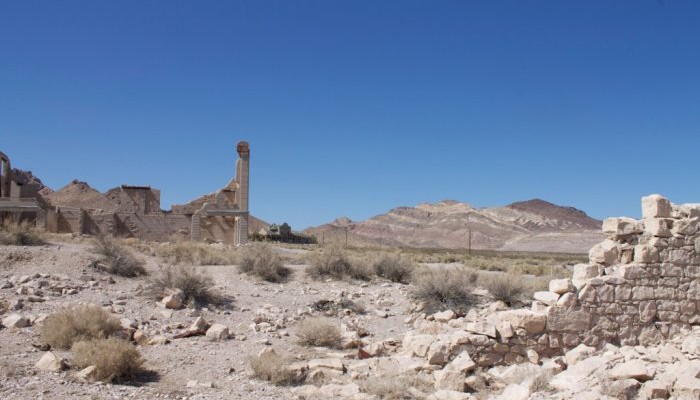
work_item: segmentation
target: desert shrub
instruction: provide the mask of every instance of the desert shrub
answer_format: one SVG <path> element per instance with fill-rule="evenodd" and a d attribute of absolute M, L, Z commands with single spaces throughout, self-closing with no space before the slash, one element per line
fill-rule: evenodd
<path fill-rule="evenodd" d="M 241 253 L 238 263 L 238 268 L 239 272 L 256 276 L 268 282 L 282 282 L 286 280 L 290 274 L 291 270 L 284 265 L 281 257 L 274 253 L 271 247 L 267 245 L 253 245 L 244 249 Z"/>
<path fill-rule="evenodd" d="M 99 381 L 110 382 L 124 382 L 133 379 L 138 373 L 142 371 L 142 365 L 144 361 L 136 347 L 125 341 L 113 338 L 76 342 L 72 349 L 75 356 L 73 363 L 79 368 L 85 368 L 89 366 L 95 366 L 94 379 Z"/>
<path fill-rule="evenodd" d="M 379 260 L 374 263 L 373 268 L 376 275 L 390 280 L 393 282 L 404 283 L 408 283 L 413 272 L 416 268 L 415 264 L 410 259 L 396 255 L 384 255 Z"/>
<path fill-rule="evenodd" d="M 511 306 L 521 299 L 526 290 L 526 286 L 522 283 L 522 278 L 516 276 L 503 274 L 499 274 L 485 279 L 484 285 L 494 298 L 496 300 L 502 301 L 509 306 Z"/>
<path fill-rule="evenodd" d="M 306 269 L 306 274 L 315 279 L 329 278 L 338 279 L 346 279 L 369 280 L 372 274 L 369 268 L 364 263 L 353 262 L 341 248 L 336 246 L 330 246 L 312 255 L 310 260 L 310 264 Z"/>
<path fill-rule="evenodd" d="M 434 392 L 434 386 L 430 380 L 416 373 L 410 372 L 402 374 L 394 374 L 387 376 L 371 376 L 360 382 L 360 388 L 361 392 L 377 396 L 379 399 L 388 400 L 404 400 L 423 399 L 427 397 L 426 393 L 430 393 Z"/>
<path fill-rule="evenodd" d="M 253 371 L 253 377 L 270 382 L 275 385 L 282 386 L 289 386 L 298 385 L 304 382 L 306 375 L 305 371 L 301 369 L 295 370 L 289 367 L 290 363 L 289 358 L 278 354 L 273 350 L 261 352 L 259 355 L 250 357 L 248 361 Z"/>
<path fill-rule="evenodd" d="M 341 338 L 341 333 L 339 328 L 334 324 L 326 319 L 318 318 L 310 318 L 303 321 L 298 328 L 296 333 L 299 339 L 299 343 L 308 346 L 320 346 L 332 348 L 337 348 L 340 346 Z"/>
<path fill-rule="evenodd" d="M 155 255 L 159 257 L 169 264 L 198 266 L 209 265 L 233 265 L 236 261 L 236 252 L 230 248 L 198 242 L 186 241 L 176 241 L 178 242 L 159 245 L 155 249 Z"/>
<path fill-rule="evenodd" d="M 554 390 L 550 383 L 553 374 L 544 372 L 539 374 L 531 380 L 529 387 L 530 393 L 543 392 L 549 392 Z"/>
<path fill-rule="evenodd" d="M 40 329 L 41 338 L 43 342 L 60 349 L 70 349 L 75 342 L 79 341 L 95 339 L 105 339 L 122 328 L 119 320 L 100 307 L 90 305 L 66 309 L 47 317 Z"/>
<path fill-rule="evenodd" d="M 113 238 L 108 237 L 104 235 L 100 235 L 95 238 L 93 245 L 93 251 L 102 256 L 101 260 L 94 265 L 99 269 L 117 275 L 125 277 L 135 277 L 147 274 L 142 261 L 135 257 L 128 249 Z"/>
<path fill-rule="evenodd" d="M 450 309 L 456 312 L 465 312 L 476 303 L 476 299 L 472 292 L 473 282 L 473 273 L 464 269 L 424 269 L 414 278 L 414 287 L 412 291 L 412 298 L 423 303 L 425 307 L 425 311 L 429 313 Z"/>
<path fill-rule="evenodd" d="M 225 298 L 213 288 L 214 282 L 212 277 L 202 270 L 191 266 L 180 266 L 161 267 L 158 273 L 149 279 L 148 284 L 148 290 L 155 298 L 160 299 L 165 296 L 169 290 L 176 289 L 182 290 L 185 298 L 185 301 L 195 306 L 202 306 L 210 304 L 215 305 L 221 305 L 225 302 Z"/>
<path fill-rule="evenodd" d="M 366 312 L 366 308 L 364 304 L 353 300 L 344 295 L 342 295 L 339 299 L 335 300 L 324 299 L 318 300 L 311 304 L 311 306 L 314 310 L 329 313 L 335 313 L 344 310 L 349 310 L 357 314 L 363 314 Z"/>
<path fill-rule="evenodd" d="M 31 225 L 25 221 L 19 222 L 12 218 L 8 218 L 0 226 L 0 244 L 7 245 L 33 246 L 46 244 L 45 235 L 43 231 Z"/>

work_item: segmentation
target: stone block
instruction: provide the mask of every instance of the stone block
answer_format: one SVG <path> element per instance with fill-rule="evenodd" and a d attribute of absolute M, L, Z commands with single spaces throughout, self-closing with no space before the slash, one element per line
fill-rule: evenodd
<path fill-rule="evenodd" d="M 603 241 L 593 246 L 589 252 L 589 259 L 591 263 L 594 263 L 608 265 L 612 265 L 616 263 L 618 259 L 619 253 L 619 249 L 616 243 L 608 238 Z"/>
<path fill-rule="evenodd" d="M 531 311 L 522 309 L 512 310 L 499 312 L 498 316 L 502 321 L 509 322 L 513 328 L 521 328 L 531 334 L 539 333 L 544 330 L 547 320 L 547 315 L 535 313 Z"/>
<path fill-rule="evenodd" d="M 638 263 L 657 263 L 659 260 L 659 252 L 657 248 L 653 246 L 649 245 L 636 245 L 634 251 L 634 261 Z"/>
<path fill-rule="evenodd" d="M 496 327 L 488 322 L 482 321 L 475 322 L 470 322 L 466 324 L 465 329 L 466 331 L 475 333 L 493 338 L 497 337 L 496 331 Z"/>
<path fill-rule="evenodd" d="M 672 226 L 672 220 L 668 219 L 656 218 L 648 218 L 643 220 L 644 228 L 646 233 L 651 235 L 655 237 L 664 238 L 668 238 L 672 236 L 671 228 Z"/>
<path fill-rule="evenodd" d="M 672 235 L 678 235 L 687 236 L 694 235 L 698 230 L 698 226 L 699 218 L 689 218 L 685 219 L 681 219 L 673 222 Z"/>
<path fill-rule="evenodd" d="M 29 327 L 31 324 L 30 320 L 27 318 L 15 313 L 9 315 L 2 319 L 2 325 L 8 328 L 22 328 Z"/>
<path fill-rule="evenodd" d="M 472 360 L 467 351 L 463 351 L 443 368 L 446 370 L 455 371 L 465 374 L 471 371 L 476 368 L 476 363 Z"/>
<path fill-rule="evenodd" d="M 590 327 L 591 317 L 590 313 L 582 309 L 575 310 L 557 307 L 551 307 L 547 315 L 546 322 L 548 330 L 557 331 L 582 332 L 586 330 Z"/>
<path fill-rule="evenodd" d="M 562 295 L 559 299 L 556 304 L 556 306 L 560 307 L 564 307 L 568 308 L 576 306 L 578 303 L 578 299 L 576 294 L 572 292 L 570 292 Z"/>
<path fill-rule="evenodd" d="M 434 373 L 435 381 L 435 388 L 438 389 L 462 392 L 465 390 L 465 374 L 457 371 L 449 370 L 439 370 Z"/>
<path fill-rule="evenodd" d="M 635 219 L 624 217 L 617 217 L 613 218 L 608 218 L 603 221 L 602 230 L 608 237 L 615 238 L 634 234 L 638 234 L 642 232 L 642 225 Z"/>
<path fill-rule="evenodd" d="M 549 306 L 556 304 L 560 296 L 561 295 L 548 291 L 539 291 L 534 293 L 533 298 L 538 301 Z"/>
<path fill-rule="evenodd" d="M 641 204 L 642 202 L 642 214 L 643 218 L 670 218 L 672 215 L 672 207 L 670 201 L 662 196 L 657 194 L 654 194 L 642 197 Z"/>
<path fill-rule="evenodd" d="M 549 291 L 561 295 L 565 293 L 575 291 L 575 288 L 570 279 L 554 279 L 549 282 Z"/>

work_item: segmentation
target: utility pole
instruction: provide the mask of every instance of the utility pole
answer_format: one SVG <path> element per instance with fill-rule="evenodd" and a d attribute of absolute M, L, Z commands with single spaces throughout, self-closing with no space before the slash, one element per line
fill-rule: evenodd
<path fill-rule="evenodd" d="M 472 239 L 472 232 L 471 228 L 469 228 L 468 243 L 468 254 L 471 255 Z"/>
<path fill-rule="evenodd" d="M 348 246 L 348 229 L 349 228 L 345 227 L 345 248 L 349 247 Z"/>

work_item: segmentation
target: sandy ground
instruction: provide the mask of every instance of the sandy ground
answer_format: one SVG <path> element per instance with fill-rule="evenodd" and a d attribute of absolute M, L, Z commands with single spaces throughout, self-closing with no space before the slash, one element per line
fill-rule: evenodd
<path fill-rule="evenodd" d="M 363 315 L 340 313 L 334 317 L 338 324 L 354 320 L 370 332 L 369 342 L 402 337 L 408 328 L 403 322 L 410 306 L 404 285 L 385 282 L 326 282 L 312 281 L 303 274 L 304 265 L 290 265 L 294 272 L 290 281 L 283 284 L 266 283 L 236 272 L 235 266 L 213 266 L 201 267 L 213 277 L 219 290 L 234 301 L 227 309 L 201 309 L 167 310 L 157 301 L 144 294 L 145 278 L 121 278 L 94 270 L 88 265 L 98 257 L 91 253 L 89 245 L 72 243 L 54 243 L 38 247 L 0 246 L 0 281 L 27 281 L 0 290 L 0 301 L 9 303 L 21 298 L 25 307 L 15 312 L 39 320 L 32 327 L 0 329 L 0 399 L 114 399 L 128 398 L 201 399 L 290 399 L 289 391 L 252 378 L 247 359 L 267 347 L 287 352 L 301 358 L 320 358 L 330 353 L 335 356 L 354 357 L 356 350 L 339 351 L 319 348 L 312 349 L 298 345 L 295 330 L 305 317 L 324 314 L 310 307 L 315 301 L 337 298 L 343 294 L 366 307 L 367 312 Z M 147 332 L 149 336 L 160 335 L 170 338 L 184 330 L 200 315 L 210 322 L 227 325 L 234 337 L 228 341 L 213 342 L 202 336 L 172 340 L 167 345 L 138 346 L 151 373 L 141 377 L 139 382 L 128 385 L 117 385 L 82 382 L 74 377 L 75 369 L 56 373 L 36 370 L 34 366 L 44 353 L 31 345 L 40 343 L 39 330 L 41 318 L 65 307 L 80 303 L 100 305 L 112 311 L 117 317 L 128 319 Z M 272 332 L 255 332 L 254 318 L 261 315 L 273 322 Z M 151 274 L 157 271 L 160 260 L 147 257 L 147 268 Z M 61 294 L 60 288 L 75 289 L 76 294 Z M 72 354 L 58 351 L 69 363 Z M 29 287 L 34 294 L 21 292 L 20 286 Z M 29 301 L 30 297 L 45 299 L 40 302 Z"/>

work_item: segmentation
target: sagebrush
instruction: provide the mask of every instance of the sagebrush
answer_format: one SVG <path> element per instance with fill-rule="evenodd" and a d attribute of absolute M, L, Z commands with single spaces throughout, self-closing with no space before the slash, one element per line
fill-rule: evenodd
<path fill-rule="evenodd" d="M 144 361 L 136 347 L 128 342 L 114 338 L 107 338 L 76 342 L 72 349 L 75 356 L 72 363 L 79 368 L 85 368 L 89 366 L 95 366 L 94 377 L 95 380 L 106 382 L 126 382 L 131 380 L 141 371 Z"/>
<path fill-rule="evenodd" d="M 290 361 L 288 357 L 283 356 L 272 350 L 270 351 L 265 351 L 256 356 L 252 356 L 248 360 L 250 366 L 253 371 L 253 377 L 270 382 L 275 385 L 282 386 L 290 386 L 302 384 L 307 376 L 304 369 L 294 369 L 290 368 Z"/>
<path fill-rule="evenodd" d="M 46 244 L 45 233 L 26 221 L 19 222 L 13 218 L 5 219 L 0 226 L 0 244 L 7 245 L 29 246 L 33 246 Z"/>
<path fill-rule="evenodd" d="M 523 283 L 521 277 L 503 274 L 499 274 L 485 279 L 483 284 L 495 300 L 503 301 L 507 306 L 512 306 L 522 298 L 526 291 L 526 287 Z"/>
<path fill-rule="evenodd" d="M 342 337 L 339 327 L 331 321 L 321 318 L 308 318 L 300 323 L 296 333 L 299 339 L 299 343 L 305 345 L 310 346 L 336 348 L 340 346 Z"/>
<path fill-rule="evenodd" d="M 423 303 L 425 312 L 432 313 L 450 309 L 459 313 L 466 313 L 476 302 L 476 298 L 472 291 L 475 279 L 473 272 L 462 269 L 430 269 L 426 268 L 415 276 L 414 283 L 411 294 L 414 299 Z"/>
<path fill-rule="evenodd" d="M 270 246 L 262 244 L 254 244 L 242 250 L 239 257 L 238 266 L 239 272 L 258 277 L 266 281 L 273 282 L 283 282 L 289 277 L 291 270 L 283 264 L 282 258 L 272 250 Z"/>
<path fill-rule="evenodd" d="M 315 279 L 322 279 L 326 278 L 339 279 L 371 280 L 372 273 L 369 267 L 350 258 L 343 249 L 337 246 L 329 246 L 318 251 L 310 256 L 310 264 L 306 269 L 306 274 Z"/>
<path fill-rule="evenodd" d="M 100 235 L 95 238 L 93 245 L 93 251 L 102 256 L 100 262 L 94 264 L 97 268 L 113 274 L 125 277 L 135 277 L 147 274 L 143 261 L 135 257 L 128 248 L 121 244 L 115 239 L 104 235 Z"/>
<path fill-rule="evenodd" d="M 169 290 L 174 289 L 179 289 L 183 291 L 185 301 L 194 306 L 217 305 L 223 305 L 227 300 L 214 287 L 214 281 L 212 277 L 203 270 L 190 266 L 179 265 L 175 266 L 161 267 L 158 272 L 148 279 L 148 287 L 149 291 L 155 298 L 160 299 L 166 295 Z"/>
<path fill-rule="evenodd" d="M 155 247 L 155 254 L 169 264 L 195 266 L 218 265 L 233 265 L 236 261 L 237 253 L 233 248 L 217 245 L 212 245 L 200 242 L 184 241 L 178 241 L 173 243 L 162 244 Z"/>
<path fill-rule="evenodd" d="M 86 340 L 107 338 L 121 329 L 120 321 L 109 313 L 100 307 L 91 305 L 85 305 L 72 308 L 68 308 L 47 317 L 40 329 L 41 340 L 45 343 L 57 348 L 67 350 L 71 348 L 75 342 Z"/>
<path fill-rule="evenodd" d="M 416 266 L 409 258 L 398 255 L 384 255 L 374 262 L 373 268 L 376 275 L 391 280 L 392 282 L 403 283 L 408 283 Z"/>

